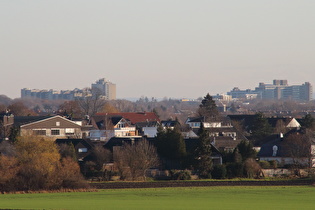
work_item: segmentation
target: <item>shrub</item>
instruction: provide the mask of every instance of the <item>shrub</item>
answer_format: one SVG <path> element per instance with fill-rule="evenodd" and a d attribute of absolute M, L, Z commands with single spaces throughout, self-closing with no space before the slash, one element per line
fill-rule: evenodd
<path fill-rule="evenodd" d="M 61 165 L 57 174 L 57 176 L 59 176 L 61 178 L 62 182 L 61 186 L 64 188 L 76 189 L 79 188 L 86 188 L 89 186 L 88 185 L 80 172 L 80 168 L 77 162 L 72 159 L 74 158 L 70 157 L 66 157 L 68 158 L 63 158 L 61 162 Z"/>
<path fill-rule="evenodd" d="M 171 170 L 170 173 L 171 179 L 174 180 L 191 180 L 191 172 L 187 170 Z"/>
<path fill-rule="evenodd" d="M 267 161 L 261 160 L 263 161 L 259 161 L 259 166 L 260 164 L 261 168 L 266 169 L 270 168 L 270 163 Z"/>
<path fill-rule="evenodd" d="M 14 181 L 13 181 L 17 174 L 19 170 L 18 162 L 16 158 L 12 157 L 8 157 L 6 156 L 0 155 L 0 191 L 11 191 L 14 186 Z"/>
<path fill-rule="evenodd" d="M 254 159 L 250 158 L 248 158 L 244 163 L 244 168 L 248 179 L 249 178 L 255 178 L 259 177 L 261 172 L 261 168 L 259 164 Z"/>
<path fill-rule="evenodd" d="M 217 179 L 222 179 L 226 178 L 227 173 L 226 166 L 224 165 L 215 165 L 211 173 L 212 177 L 212 178 Z"/>

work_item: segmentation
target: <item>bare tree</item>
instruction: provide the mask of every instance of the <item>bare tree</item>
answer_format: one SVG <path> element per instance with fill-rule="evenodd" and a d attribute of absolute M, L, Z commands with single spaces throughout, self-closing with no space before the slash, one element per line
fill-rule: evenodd
<path fill-rule="evenodd" d="M 311 141 L 312 139 L 311 134 L 307 133 L 294 133 L 285 138 L 286 143 L 285 148 L 286 151 L 288 156 L 292 158 L 294 164 L 298 166 L 298 165 L 305 164 L 303 160 L 304 159 L 306 159 L 308 163 L 306 164 L 311 165 Z"/>
<path fill-rule="evenodd" d="M 155 147 L 151 145 L 145 139 L 140 141 L 133 144 L 126 144 L 121 147 L 114 152 L 114 161 L 123 178 L 126 179 L 137 180 L 141 180 L 146 179 L 146 171 L 150 168 L 158 165 L 158 156 Z"/>
<path fill-rule="evenodd" d="M 105 100 L 101 95 L 99 92 L 95 92 L 91 95 L 82 97 L 77 99 L 77 101 L 79 105 L 83 111 L 84 115 L 91 116 L 100 111 L 102 107 L 104 107 L 106 101 Z"/>
<path fill-rule="evenodd" d="M 262 173 L 260 165 L 257 162 L 257 161 L 252 158 L 248 158 L 244 163 L 244 167 L 246 174 L 247 177 L 250 178 L 258 178 Z"/>
<path fill-rule="evenodd" d="M 100 170 L 99 171 L 103 170 L 103 165 L 108 162 L 110 162 L 112 158 L 112 154 L 110 150 L 106 149 L 101 145 L 96 145 L 92 150 L 92 155 L 95 165 L 96 170 Z"/>

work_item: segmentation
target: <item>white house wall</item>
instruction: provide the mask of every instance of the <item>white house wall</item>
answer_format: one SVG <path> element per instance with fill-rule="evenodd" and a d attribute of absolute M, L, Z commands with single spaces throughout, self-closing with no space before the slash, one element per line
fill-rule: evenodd
<path fill-rule="evenodd" d="M 157 136 L 157 127 L 143 127 L 142 130 L 145 136 L 146 135 L 148 137 L 153 137 Z"/>

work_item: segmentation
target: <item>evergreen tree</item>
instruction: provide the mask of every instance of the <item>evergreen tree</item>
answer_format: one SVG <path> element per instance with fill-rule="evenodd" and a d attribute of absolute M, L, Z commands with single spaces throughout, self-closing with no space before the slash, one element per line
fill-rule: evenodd
<path fill-rule="evenodd" d="M 233 152 L 233 161 L 236 163 L 241 163 L 242 161 L 242 156 L 239 151 L 238 147 L 236 147 Z"/>
<path fill-rule="evenodd" d="M 180 159 L 186 156 L 186 148 L 184 139 L 178 126 L 175 126 L 174 129 L 167 128 L 165 129 L 160 126 L 158 129 L 156 145 L 159 156 L 160 155 L 163 157 L 174 160 L 175 159 Z"/>
<path fill-rule="evenodd" d="M 260 145 L 267 136 L 271 135 L 272 131 L 272 129 L 270 125 L 267 120 L 262 113 L 261 114 L 260 112 L 255 115 L 255 118 L 250 128 L 251 130 L 252 136 L 255 142 L 255 144 Z"/>
<path fill-rule="evenodd" d="M 205 118 L 205 121 L 209 122 L 213 121 L 218 120 L 219 116 L 219 113 L 215 102 L 212 98 L 209 93 L 204 97 L 204 98 L 201 103 L 199 107 L 198 112 L 199 116 L 201 116 Z"/>
<path fill-rule="evenodd" d="M 196 150 L 196 158 L 195 156 L 197 163 L 197 171 L 199 172 L 199 176 L 202 178 L 210 178 L 211 176 L 212 165 L 211 152 L 211 146 L 210 139 L 208 131 L 204 128 L 203 124 L 201 124 L 199 131 L 199 144 Z"/>
<path fill-rule="evenodd" d="M 244 141 L 242 141 L 238 144 L 236 149 L 234 150 L 238 150 L 239 154 L 241 155 L 241 159 L 243 162 L 247 160 L 245 159 L 251 158 L 255 158 L 256 154 L 256 152 L 253 148 L 253 146 L 250 142 L 246 141 L 242 140 Z M 234 161 L 238 161 L 240 160 L 236 160 Z"/>

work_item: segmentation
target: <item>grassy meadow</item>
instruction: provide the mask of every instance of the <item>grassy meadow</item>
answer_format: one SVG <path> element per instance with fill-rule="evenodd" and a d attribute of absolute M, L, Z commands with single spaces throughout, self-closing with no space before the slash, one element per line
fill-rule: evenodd
<path fill-rule="evenodd" d="M 82 192 L 60 193 L 24 194 L 0 194 L 0 209 L 95 209 L 315 209 L 315 187 L 311 186 L 248 186 L 244 187 L 238 186 L 236 187 L 213 187 L 179 188 L 131 189 L 101 190 L 97 192 Z"/>

